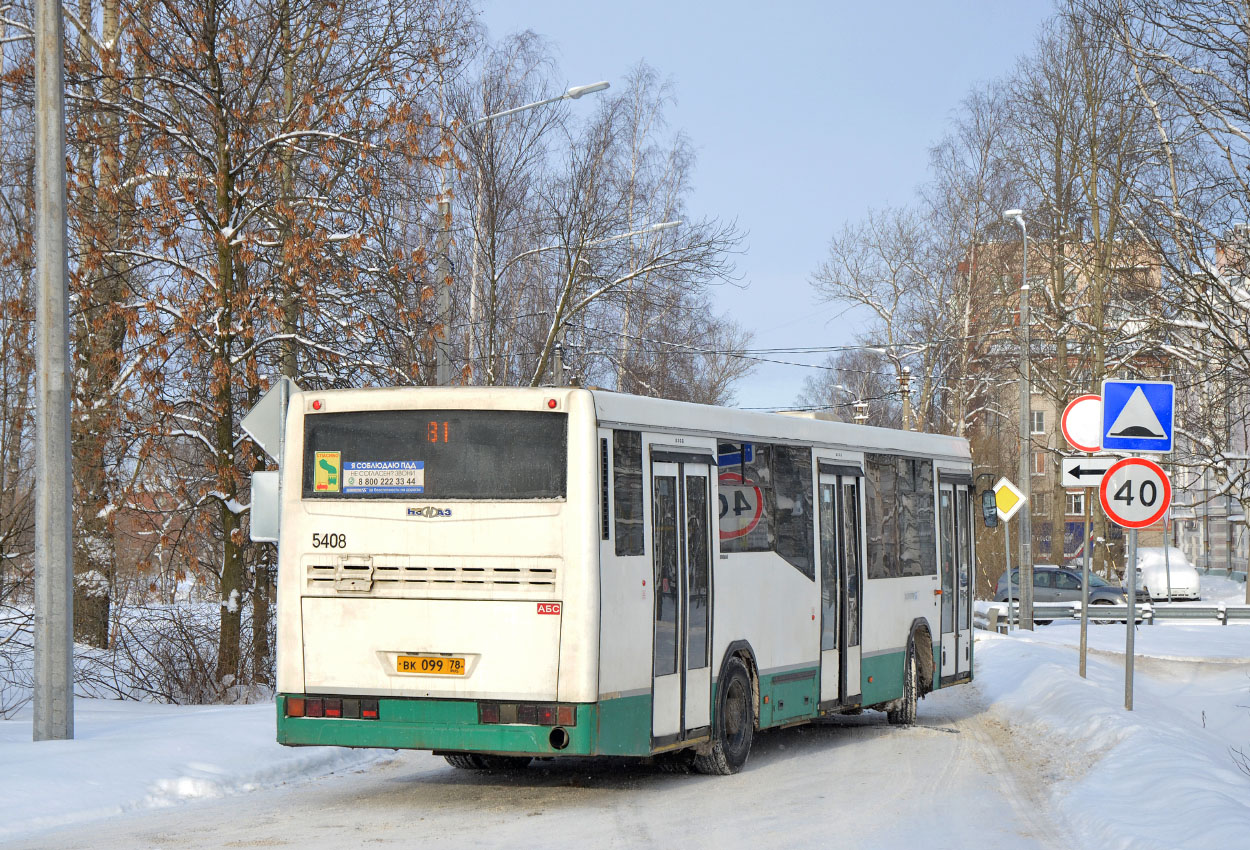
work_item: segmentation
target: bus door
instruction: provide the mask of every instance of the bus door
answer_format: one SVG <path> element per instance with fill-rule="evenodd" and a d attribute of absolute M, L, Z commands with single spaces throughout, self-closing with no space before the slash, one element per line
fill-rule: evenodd
<path fill-rule="evenodd" d="M 710 616 L 711 606 L 710 568 L 712 552 L 711 473 L 710 456 L 652 451 L 654 624 L 653 639 L 653 746 L 661 746 L 708 733 L 711 723 Z"/>
<path fill-rule="evenodd" d="M 969 490 L 968 485 L 942 480 L 939 491 L 939 540 L 941 592 L 941 677 L 944 681 L 965 676 L 970 669 L 971 615 L 971 540 Z"/>
<path fill-rule="evenodd" d="M 821 655 L 820 700 L 822 705 L 852 705 L 859 703 L 861 647 L 862 534 L 860 500 L 862 473 L 858 467 L 821 461 L 819 465 L 819 501 L 821 588 Z"/>

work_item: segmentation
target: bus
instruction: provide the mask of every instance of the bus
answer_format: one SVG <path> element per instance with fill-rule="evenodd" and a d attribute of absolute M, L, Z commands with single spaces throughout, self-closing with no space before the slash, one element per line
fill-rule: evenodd
<path fill-rule="evenodd" d="M 516 769 L 536 758 L 615 756 L 648 758 L 714 775 L 741 769 L 759 732 L 867 709 L 883 710 L 894 724 L 914 724 L 917 700 L 933 690 L 972 680 L 971 593 L 974 583 L 971 452 L 964 439 L 841 423 L 819 413 L 765 414 L 581 388 L 467 388 L 362 389 L 291 392 L 286 408 L 280 479 L 272 509 L 277 518 L 277 738 L 281 744 L 422 749 L 467 769 Z"/>

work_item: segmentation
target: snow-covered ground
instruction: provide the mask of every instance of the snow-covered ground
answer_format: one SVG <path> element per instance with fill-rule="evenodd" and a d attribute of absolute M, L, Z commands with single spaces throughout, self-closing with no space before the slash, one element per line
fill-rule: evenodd
<path fill-rule="evenodd" d="M 0 847 L 11 838 L 44 828 L 96 820 L 135 809 L 165 807 L 193 799 L 224 796 L 311 778 L 387 757 L 388 752 L 326 748 L 287 748 L 276 744 L 274 705 L 268 704 L 238 706 L 178 706 L 138 702 L 80 698 L 75 701 L 75 738 L 71 741 L 32 742 L 29 708 L 19 718 L 0 722 Z"/>
<path fill-rule="evenodd" d="M 663 844 L 689 827 L 687 812 L 706 806 L 718 812 L 728 846 L 757 846 L 762 833 L 795 845 L 818 846 L 825 829 L 855 829 L 858 839 L 845 846 L 911 848 L 919 835 L 908 823 L 933 823 L 934 816 L 974 822 L 949 838 L 957 844 L 982 835 L 988 846 L 1120 848 L 1245 847 L 1250 841 L 1250 778 L 1238 753 L 1250 751 L 1250 625 L 1163 624 L 1138 626 L 1135 711 L 1123 710 L 1123 625 L 1091 625 L 1088 679 L 1077 676 L 1076 623 L 1056 623 L 1031 633 L 977 634 L 975 685 L 934 694 L 922 703 L 918 730 L 886 728 L 873 713 L 829 726 L 760 735 L 757 753 L 738 778 L 670 777 L 636 767 L 600 767 L 534 769 L 500 787 L 496 778 L 475 779 L 428 755 L 276 746 L 272 705 L 184 707 L 93 699 L 77 700 L 75 741 L 31 743 L 29 709 L 0 726 L 0 843 L 28 846 L 168 846 L 152 839 L 129 841 L 119 835 L 175 831 L 195 821 L 234 817 L 234 811 L 203 800 L 243 794 L 236 804 L 255 797 L 265 813 L 298 800 L 317 800 L 306 816 L 286 814 L 297 822 L 366 807 L 377 825 L 425 817 L 422 829 L 454 846 L 457 828 L 471 828 L 482 846 L 596 845 L 595 818 L 624 831 L 606 845 Z M 1204 576 L 1204 597 L 1240 601 L 1244 585 Z M 625 817 L 645 812 L 668 833 L 629 833 Z M 893 788 L 906 782 L 933 784 L 931 797 L 913 802 Z M 759 801 L 762 788 L 771 788 L 768 812 L 753 812 L 745 800 Z M 362 843 L 361 822 L 344 814 L 354 825 L 345 845 Z M 302 846 L 324 846 L 331 833 L 313 831 Z M 216 846 L 211 839 L 170 840 L 169 846 Z M 933 762 L 928 773 L 916 770 L 918 758 Z M 883 819 L 871 814 L 883 805 L 892 815 Z M 166 810 L 182 812 L 172 827 Z M 80 826 L 52 836 L 48 829 Z"/>

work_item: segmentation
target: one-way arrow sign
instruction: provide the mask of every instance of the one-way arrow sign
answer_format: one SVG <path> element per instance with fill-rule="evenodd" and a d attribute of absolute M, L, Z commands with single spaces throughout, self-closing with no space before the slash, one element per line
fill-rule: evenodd
<path fill-rule="evenodd" d="M 1061 459 L 1061 485 L 1068 488 L 1098 487 L 1104 475 L 1119 458 L 1111 456 L 1079 457 L 1065 458 Z"/>

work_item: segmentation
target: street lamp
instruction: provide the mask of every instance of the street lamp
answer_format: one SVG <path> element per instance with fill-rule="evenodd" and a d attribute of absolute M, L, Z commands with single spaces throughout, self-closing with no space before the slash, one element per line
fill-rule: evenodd
<path fill-rule="evenodd" d="M 443 386 L 451 384 L 451 371 L 448 335 L 451 307 L 451 275 L 449 249 L 451 226 L 450 180 L 450 154 L 444 163 L 442 186 L 437 205 L 440 225 L 436 247 L 438 259 L 437 275 L 438 285 L 438 312 L 442 329 L 442 340 L 435 345 L 436 384 Z M 475 127 L 487 124 L 493 120 L 565 100 L 576 100 L 587 94 L 603 91 L 611 86 L 606 80 L 595 83 L 571 87 L 560 95 L 487 115 L 472 122 L 470 126 Z"/>
<path fill-rule="evenodd" d="M 1022 268 L 1020 292 L 1020 420 L 1019 429 L 1020 451 L 1020 488 L 1025 500 L 1019 531 L 1020 621 L 1021 627 L 1031 630 L 1033 626 L 1033 566 L 1031 558 L 1031 475 L 1030 370 L 1030 343 L 1029 288 L 1027 273 L 1027 228 L 1021 209 L 1012 209 L 1003 212 L 1004 220 L 1016 222 L 1022 233 Z"/>

